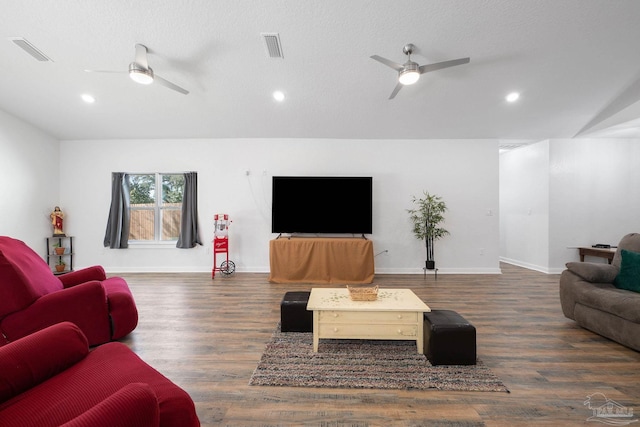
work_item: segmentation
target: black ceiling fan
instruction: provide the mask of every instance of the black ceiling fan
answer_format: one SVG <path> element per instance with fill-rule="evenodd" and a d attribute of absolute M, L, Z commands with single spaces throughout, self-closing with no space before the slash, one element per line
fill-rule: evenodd
<path fill-rule="evenodd" d="M 469 63 L 471 59 L 468 57 L 420 66 L 411 60 L 411 55 L 416 47 L 412 44 L 408 44 L 403 47 L 403 53 L 407 55 L 408 59 L 403 65 L 374 54 L 371 58 L 384 64 L 392 68 L 398 72 L 398 82 L 388 99 L 393 99 L 404 85 L 409 85 L 413 84 L 419 80 L 421 74 L 458 65 Z"/>

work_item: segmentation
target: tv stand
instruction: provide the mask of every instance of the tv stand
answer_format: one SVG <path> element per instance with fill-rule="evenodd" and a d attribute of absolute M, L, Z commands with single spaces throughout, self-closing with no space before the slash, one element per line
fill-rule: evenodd
<path fill-rule="evenodd" d="M 270 241 L 270 271 L 269 282 L 277 283 L 356 284 L 373 283 L 374 273 L 374 265 L 373 244 L 371 240 L 356 237 L 346 238 L 293 237 L 286 239 L 277 238 Z"/>

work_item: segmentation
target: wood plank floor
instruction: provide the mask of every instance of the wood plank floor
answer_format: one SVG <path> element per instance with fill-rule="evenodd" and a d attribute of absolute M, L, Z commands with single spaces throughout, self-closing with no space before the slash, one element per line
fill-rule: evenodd
<path fill-rule="evenodd" d="M 279 319 L 279 303 L 285 291 L 310 289 L 310 285 L 278 285 L 268 283 L 266 274 L 237 273 L 230 277 L 217 276 L 212 280 L 209 274 L 122 274 L 132 288 L 140 313 L 140 322 L 136 330 L 123 340 L 142 358 L 186 390 L 194 399 L 202 426 L 350 426 L 557 426 L 594 425 L 586 419 L 594 414 L 583 404 L 589 394 L 598 392 L 635 411 L 640 419 L 640 354 L 583 329 L 562 315 L 558 297 L 558 275 L 548 275 L 502 263 L 503 275 L 439 275 L 436 281 L 433 275 L 377 275 L 374 282 L 382 287 L 410 288 L 432 308 L 456 310 L 476 326 L 478 355 L 506 384 L 512 393 L 327 389 L 249 386 L 248 381 Z"/>

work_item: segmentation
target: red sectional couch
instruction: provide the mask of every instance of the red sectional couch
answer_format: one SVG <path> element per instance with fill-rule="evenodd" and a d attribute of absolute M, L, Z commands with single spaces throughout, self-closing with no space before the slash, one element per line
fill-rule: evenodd
<path fill-rule="evenodd" d="M 107 278 L 103 268 L 98 265 L 59 276 L 54 275 L 44 260 L 23 242 L 6 236 L 0 236 L 0 334 L 0 346 L 46 327 L 64 321 L 70 321 L 80 327 L 91 346 L 97 345 L 121 338 L 133 331 L 137 325 L 138 315 L 134 299 L 126 282 L 121 278 L 115 277 Z"/>
<path fill-rule="evenodd" d="M 0 347 L 0 427 L 145 427 L 149 426 L 176 427 L 200 427 L 193 402 L 187 393 L 143 361 L 122 343 L 114 342 L 89 350 L 87 338 L 77 326 L 69 322 L 63 322 L 44 329 Z"/>

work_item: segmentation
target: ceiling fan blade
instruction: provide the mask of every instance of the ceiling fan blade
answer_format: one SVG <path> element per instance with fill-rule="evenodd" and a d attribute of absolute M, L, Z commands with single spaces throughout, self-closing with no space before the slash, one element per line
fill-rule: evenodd
<path fill-rule="evenodd" d="M 125 71 L 105 70 L 91 70 L 85 69 L 84 71 L 88 73 L 119 73 L 117 74 L 128 73 Z"/>
<path fill-rule="evenodd" d="M 437 70 L 458 65 L 466 64 L 470 62 L 470 58 L 468 56 L 467 58 L 463 58 L 436 63 L 424 65 L 419 67 L 418 69 L 421 74 L 428 72 Z"/>
<path fill-rule="evenodd" d="M 395 98 L 395 97 L 400 90 L 403 86 L 399 81 L 396 86 L 392 92 L 388 99 L 390 100 L 391 99 Z"/>
<path fill-rule="evenodd" d="M 141 44 L 136 44 L 135 47 L 136 51 L 135 60 L 136 63 L 145 69 L 149 68 L 148 64 L 147 55 L 147 47 Z"/>
<path fill-rule="evenodd" d="M 394 62 L 388 59 L 381 57 L 377 55 L 372 55 L 374 56 L 369 57 L 384 64 L 396 70 L 396 71 L 400 71 L 404 68 L 403 65 Z"/>
<path fill-rule="evenodd" d="M 155 74 L 154 77 L 154 82 L 155 82 L 168 88 L 176 91 L 186 95 L 190 92 L 173 83 Z"/>

